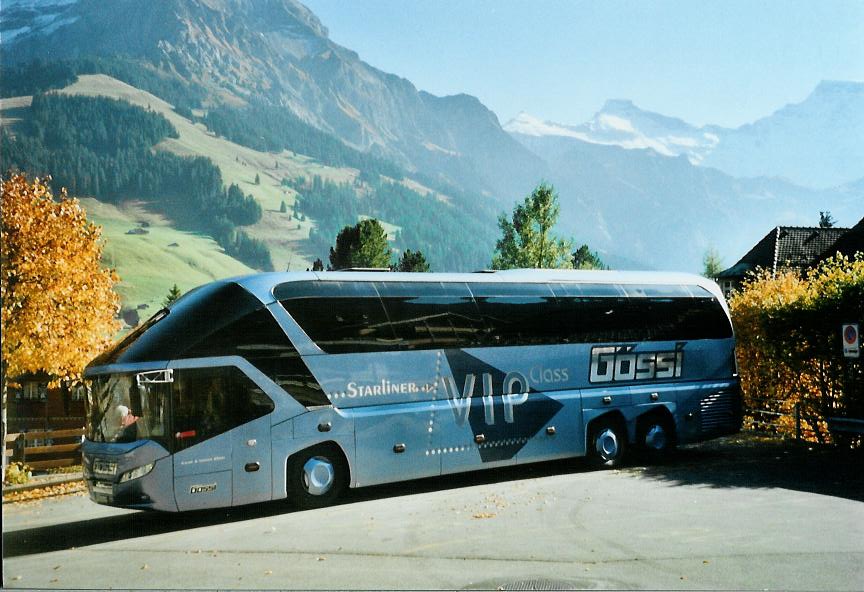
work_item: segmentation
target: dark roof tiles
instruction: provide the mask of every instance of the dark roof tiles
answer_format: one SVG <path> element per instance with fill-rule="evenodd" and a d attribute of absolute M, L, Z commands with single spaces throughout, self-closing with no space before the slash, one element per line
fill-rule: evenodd
<path fill-rule="evenodd" d="M 760 267 L 775 272 L 781 269 L 794 269 L 803 270 L 813 265 L 826 253 L 833 255 L 832 247 L 851 230 L 846 228 L 795 227 L 778 226 L 773 229 L 733 266 L 719 273 L 716 278 L 728 278 L 741 277 L 747 272 Z M 855 226 L 859 234 L 864 234 L 864 219 Z"/>
<path fill-rule="evenodd" d="M 838 252 L 850 258 L 854 257 L 855 253 L 859 252 L 864 253 L 864 217 L 857 224 L 839 238 L 836 242 L 823 252 L 819 259 L 823 260 L 833 256 Z"/>

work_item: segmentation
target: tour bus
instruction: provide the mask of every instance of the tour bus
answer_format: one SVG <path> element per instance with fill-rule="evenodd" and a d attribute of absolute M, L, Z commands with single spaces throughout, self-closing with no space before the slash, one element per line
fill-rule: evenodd
<path fill-rule="evenodd" d="M 629 447 L 657 455 L 676 445 L 738 432 L 741 424 L 741 401 L 729 312 L 717 284 L 696 275 L 667 273 L 554 270 L 513 270 L 470 274 L 363 272 L 266 273 L 214 282 L 191 291 L 141 325 L 86 368 L 88 416 L 83 452 L 84 473 L 91 499 L 99 504 L 166 511 L 187 511 L 288 498 L 303 509 L 332 503 L 347 488 L 584 455 L 596 466 L 619 466 Z"/>

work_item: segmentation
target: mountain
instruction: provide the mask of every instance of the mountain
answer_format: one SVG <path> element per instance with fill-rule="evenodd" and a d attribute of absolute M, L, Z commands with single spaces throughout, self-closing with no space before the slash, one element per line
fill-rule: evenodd
<path fill-rule="evenodd" d="M 496 233 L 495 214 L 508 209 L 542 180 L 554 183 L 560 194 L 562 231 L 595 248 L 614 266 L 698 270 L 706 247 L 714 247 L 732 260 L 773 225 L 811 223 L 820 210 L 830 210 L 840 220 L 862 216 L 859 83 L 824 83 L 806 100 L 742 128 L 697 127 L 675 118 L 645 111 L 626 100 L 609 100 L 591 120 L 575 127 L 540 121 L 523 113 L 502 129 L 496 115 L 469 95 L 438 97 L 417 89 L 411 82 L 368 65 L 350 50 L 332 42 L 323 24 L 296 0 L 114 0 L 7 0 L 0 11 L 0 36 L 4 58 L 2 95 L 21 98 L 54 88 L 64 93 L 107 96 L 127 102 L 133 94 L 140 110 L 156 110 L 175 126 L 178 137 L 167 136 L 153 146 L 137 143 L 136 159 L 147 164 L 150 152 L 202 157 L 220 172 L 225 185 L 234 184 L 263 207 L 260 221 L 237 225 L 251 238 L 265 242 L 275 265 L 282 268 L 324 257 L 339 228 L 367 215 L 385 220 L 399 248 L 429 249 L 438 269 L 473 269 L 489 260 Z M 38 152 L 73 170 L 79 155 L 68 141 L 62 153 L 48 144 L 55 136 L 74 140 L 75 134 L 47 134 L 30 129 L 31 150 L 17 150 L 22 159 Z M 115 185 L 115 154 L 102 154 L 83 187 Z M 22 106 L 13 109 L 24 127 L 36 109 Z M 133 196 L 149 200 L 155 192 L 144 183 Z M 127 185 L 148 177 L 136 174 Z M 67 128 L 76 121 L 67 114 Z"/>
<path fill-rule="evenodd" d="M 686 156 L 691 163 L 716 168 L 736 177 L 779 177 L 799 185 L 815 188 L 829 188 L 851 182 L 864 176 L 864 82 L 822 82 L 802 103 L 786 105 L 774 113 L 753 123 L 733 129 L 712 125 L 698 128 L 682 120 L 643 110 L 628 100 L 609 100 L 588 122 L 575 126 L 543 121 L 522 112 L 503 127 L 512 134 L 533 137 L 552 136 L 567 137 L 595 144 L 619 146 L 626 149 L 650 149 L 664 156 Z"/>
<path fill-rule="evenodd" d="M 821 188 L 836 186 L 851 182 L 864 176 L 864 82 L 821 82 L 802 103 L 787 105 L 769 116 L 721 135 L 721 141 L 706 157 L 702 164 L 722 169 L 732 175 L 749 177 L 762 175 L 783 177 L 799 185 Z"/>
<path fill-rule="evenodd" d="M 509 201 L 530 188 L 543 173 L 543 164 L 502 130 L 496 116 L 475 98 L 465 95 L 438 97 L 418 90 L 407 80 L 381 71 L 360 60 L 357 54 L 329 40 L 327 30 L 307 7 L 292 0 L 115 0 L 107 4 L 101 0 L 13 0 L 3 5 L 3 55 L 10 63 L 25 63 L 36 59 L 57 60 L 56 48 L 63 47 L 62 58 L 123 56 L 136 61 L 162 78 L 174 78 L 205 92 L 200 105 L 226 104 L 240 107 L 257 102 L 283 106 L 307 122 L 358 149 L 389 158 L 410 169 L 421 170 L 444 180 Z"/>
<path fill-rule="evenodd" d="M 704 131 L 681 120 L 642 110 L 628 100 L 609 100 L 589 121 L 577 126 L 573 126 L 540 120 L 524 112 L 505 124 L 504 129 L 510 133 L 534 137 L 551 136 L 567 137 L 595 144 L 617 146 L 627 149 L 650 149 L 664 156 L 685 156 L 696 165 L 720 142 L 717 135 L 709 131 Z"/>
<path fill-rule="evenodd" d="M 550 171 L 548 179 L 559 192 L 562 228 L 598 250 L 617 267 L 631 267 L 633 261 L 642 266 L 695 270 L 701 269 L 702 256 L 708 248 L 715 248 L 730 260 L 744 253 L 765 230 L 779 224 L 804 225 L 816 223 L 819 210 L 829 210 L 841 220 L 858 220 L 864 203 L 864 182 L 852 183 L 835 189 L 817 190 L 800 187 L 781 179 L 765 177 L 742 179 L 733 177 L 713 168 L 694 165 L 686 155 L 665 156 L 652 149 L 626 149 L 617 145 L 604 145 L 557 133 L 553 135 L 513 134 L 516 138 L 545 161 Z"/>

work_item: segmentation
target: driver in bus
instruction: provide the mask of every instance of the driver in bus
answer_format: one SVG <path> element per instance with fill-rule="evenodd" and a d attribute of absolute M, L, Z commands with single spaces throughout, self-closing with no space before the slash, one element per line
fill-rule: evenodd
<path fill-rule="evenodd" d="M 137 439 L 137 426 L 134 424 L 138 421 L 139 417 L 132 414 L 129 408 L 124 405 L 118 405 L 117 410 L 119 417 L 120 429 L 117 434 L 115 440 L 120 441 L 129 441 Z"/>

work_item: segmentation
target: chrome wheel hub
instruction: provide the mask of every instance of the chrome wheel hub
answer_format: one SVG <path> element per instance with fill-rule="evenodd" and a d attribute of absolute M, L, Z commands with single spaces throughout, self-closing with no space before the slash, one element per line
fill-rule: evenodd
<path fill-rule="evenodd" d="M 644 443 L 646 447 L 652 450 L 659 451 L 663 450 L 667 447 L 668 441 L 668 437 L 663 425 L 655 424 L 650 427 L 646 434 Z"/>
<path fill-rule="evenodd" d="M 613 459 L 619 454 L 619 444 L 616 433 L 611 428 L 604 428 L 597 436 L 595 440 L 595 446 L 598 453 L 604 459 L 609 460 Z"/>
<path fill-rule="evenodd" d="M 309 494 L 318 496 L 326 494 L 333 486 L 335 479 L 335 470 L 331 462 L 323 458 L 315 457 L 308 460 L 303 467 L 303 480 L 305 489 Z"/>

